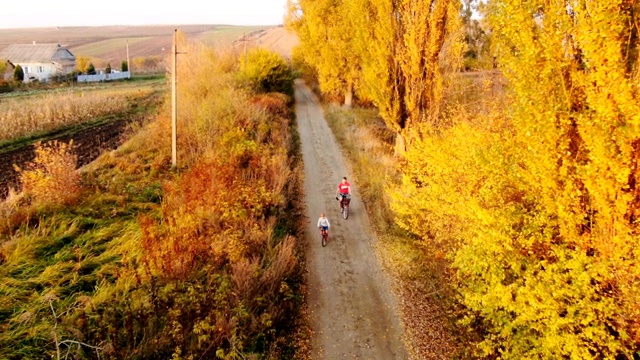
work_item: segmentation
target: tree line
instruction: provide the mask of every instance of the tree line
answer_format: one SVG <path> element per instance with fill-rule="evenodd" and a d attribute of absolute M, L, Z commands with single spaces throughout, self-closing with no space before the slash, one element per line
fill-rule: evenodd
<path fill-rule="evenodd" d="M 443 251 L 452 271 L 455 288 L 466 311 L 465 324 L 483 333 L 476 347 L 478 356 L 496 358 L 636 358 L 640 349 L 640 269 L 637 265 L 640 209 L 640 109 L 638 98 L 640 3 L 635 0 L 596 1 L 490 0 L 481 4 L 448 0 L 291 0 L 287 23 L 302 40 L 295 57 L 317 78 L 321 91 L 350 105 L 353 98 L 376 107 L 389 128 L 396 132 L 402 175 L 400 185 L 389 190 L 397 222 L 427 248 Z M 489 83 L 473 95 L 483 106 L 471 106 L 453 98 L 451 89 L 466 80 L 464 70 L 495 68 L 507 84 L 497 96 Z M 473 19 L 474 6 L 482 19 Z"/>

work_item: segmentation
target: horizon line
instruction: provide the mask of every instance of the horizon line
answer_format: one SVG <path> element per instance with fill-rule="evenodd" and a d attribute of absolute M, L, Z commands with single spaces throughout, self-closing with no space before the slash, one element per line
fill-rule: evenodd
<path fill-rule="evenodd" d="M 61 25 L 39 26 L 17 27 L 2 27 L 0 24 L 0 31 L 5 30 L 28 30 L 51 29 L 56 29 L 58 30 L 62 29 L 85 28 L 114 27 L 170 27 L 191 26 L 221 26 L 244 27 L 258 27 L 279 26 L 283 26 L 285 23 L 271 24 L 243 25 L 223 23 L 209 23 L 187 24 L 163 23 L 156 24 L 140 24 L 136 25 L 132 24 L 122 24 L 100 25 Z"/>

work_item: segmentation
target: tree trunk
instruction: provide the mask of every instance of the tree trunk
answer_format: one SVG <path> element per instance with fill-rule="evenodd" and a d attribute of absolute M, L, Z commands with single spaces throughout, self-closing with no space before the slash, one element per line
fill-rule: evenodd
<path fill-rule="evenodd" d="M 350 83 L 345 91 L 344 107 L 350 108 L 352 107 L 353 97 L 353 85 L 351 84 Z"/>
<path fill-rule="evenodd" d="M 403 156 L 406 152 L 407 151 L 406 140 L 404 136 L 401 132 L 397 132 L 396 135 L 394 153 L 395 156 Z"/>

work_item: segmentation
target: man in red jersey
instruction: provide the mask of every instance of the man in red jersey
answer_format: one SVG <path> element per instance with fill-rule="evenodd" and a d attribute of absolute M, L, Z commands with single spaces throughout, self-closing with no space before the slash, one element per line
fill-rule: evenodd
<path fill-rule="evenodd" d="M 346 177 L 343 177 L 343 178 L 338 186 L 336 197 L 337 200 L 340 201 L 340 206 L 341 210 L 343 208 L 343 204 L 342 199 L 343 198 L 347 196 L 351 197 L 351 192 L 350 183 L 348 182 Z"/>

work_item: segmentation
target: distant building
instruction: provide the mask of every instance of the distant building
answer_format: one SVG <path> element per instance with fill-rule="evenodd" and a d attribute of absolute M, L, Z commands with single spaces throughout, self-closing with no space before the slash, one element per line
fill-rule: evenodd
<path fill-rule="evenodd" d="M 14 44 L 8 46 L 0 52 L 0 59 L 8 61 L 16 66 L 20 65 L 24 72 L 24 81 L 29 82 L 34 81 L 47 82 L 49 78 L 55 75 L 65 75 L 70 73 L 76 68 L 76 58 L 69 50 L 57 44 L 34 44 Z"/>

